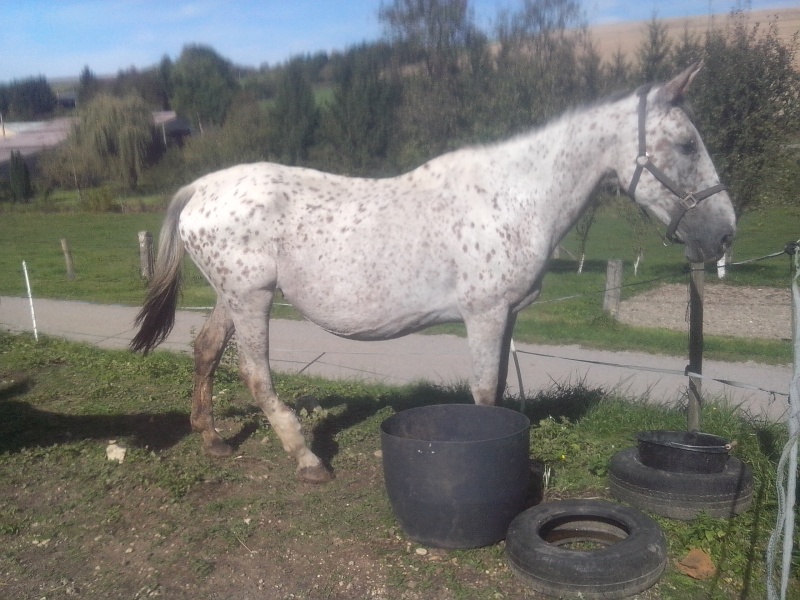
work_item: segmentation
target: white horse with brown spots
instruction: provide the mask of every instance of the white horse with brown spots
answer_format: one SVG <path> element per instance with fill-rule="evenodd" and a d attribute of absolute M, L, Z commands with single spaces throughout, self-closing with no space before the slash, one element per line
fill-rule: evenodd
<path fill-rule="evenodd" d="M 734 211 L 698 133 L 680 103 L 699 67 L 692 67 L 668 83 L 570 113 L 544 127 L 497 144 L 463 149 L 437 158 L 402 176 L 382 179 L 349 178 L 301 168 L 265 163 L 238 166 L 207 175 L 180 190 L 170 204 L 161 234 L 156 274 L 137 322 L 142 327 L 131 343 L 132 349 L 148 351 L 162 341 L 172 328 L 180 283 L 181 258 L 186 249 L 217 293 L 217 305 L 195 341 L 195 374 L 191 426 L 202 434 L 204 450 L 219 457 L 232 451 L 215 430 L 212 409 L 213 376 L 227 342 L 236 331 L 242 377 L 290 455 L 297 460 L 300 479 L 313 482 L 328 481 L 331 473 L 306 445 L 297 417 L 275 394 L 269 367 L 269 315 L 274 294 L 279 288 L 290 303 L 311 321 L 338 335 L 359 340 L 381 340 L 401 336 L 438 323 L 464 321 L 472 360 L 471 390 L 476 404 L 493 404 L 502 393 L 506 377 L 510 338 L 517 313 L 537 298 L 550 253 L 579 218 L 598 183 L 613 174 L 636 201 L 668 226 L 668 236 L 686 244 L 686 256 L 693 262 L 716 260 L 731 245 L 735 231 Z"/>

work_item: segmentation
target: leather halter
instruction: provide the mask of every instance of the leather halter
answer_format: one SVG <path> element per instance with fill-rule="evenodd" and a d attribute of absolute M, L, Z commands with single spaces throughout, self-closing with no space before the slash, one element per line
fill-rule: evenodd
<path fill-rule="evenodd" d="M 695 208 L 699 202 L 719 192 L 726 190 L 726 186 L 721 183 L 698 192 L 687 192 L 672 180 L 662 171 L 652 163 L 646 149 L 646 124 L 647 96 L 650 90 L 650 86 L 643 86 L 636 91 L 639 96 L 638 123 L 638 129 L 639 153 L 636 159 L 636 167 L 627 193 L 630 198 L 635 201 L 635 191 L 643 170 L 647 170 L 663 185 L 679 198 L 679 211 L 672 219 L 667 229 L 666 238 L 675 244 L 681 242 L 675 235 L 680 222 L 688 210 Z"/>

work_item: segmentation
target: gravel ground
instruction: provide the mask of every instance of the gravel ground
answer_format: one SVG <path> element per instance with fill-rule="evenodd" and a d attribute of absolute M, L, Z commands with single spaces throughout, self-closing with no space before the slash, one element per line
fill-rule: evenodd
<path fill-rule="evenodd" d="M 740 287 L 719 284 L 704 286 L 704 333 L 712 335 L 722 335 L 751 338 L 791 339 L 791 297 L 789 289 Z M 656 327 L 684 331 L 688 331 L 688 311 L 689 293 L 687 285 L 669 284 L 638 295 L 621 303 L 619 317 L 621 322 L 631 325 Z"/>

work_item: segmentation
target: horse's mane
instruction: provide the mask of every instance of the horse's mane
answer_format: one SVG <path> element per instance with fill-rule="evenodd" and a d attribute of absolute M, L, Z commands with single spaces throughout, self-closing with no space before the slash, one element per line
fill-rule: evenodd
<path fill-rule="evenodd" d="M 587 109 L 607 104 L 611 104 L 623 99 L 633 94 L 645 93 L 654 88 L 659 88 L 663 86 L 665 82 L 655 82 L 657 83 L 646 84 L 633 91 L 629 90 L 618 90 L 582 106 L 577 107 L 577 110 Z M 686 97 L 672 105 L 682 109 L 694 126 L 696 126 L 696 120 L 695 113 L 691 104 Z"/>
<path fill-rule="evenodd" d="M 648 93 L 649 90 L 663 86 L 665 82 L 657 82 L 640 86 L 634 90 L 627 88 L 614 91 L 601 97 L 575 106 L 562 113 L 532 127 L 518 132 L 508 137 L 482 144 L 475 144 L 474 147 L 489 147 L 503 143 L 512 139 L 524 137 L 544 130 L 554 124 L 591 109 L 613 104 L 626 98 L 641 93 Z M 672 105 L 681 109 L 696 127 L 695 114 L 688 100 L 684 99 Z"/>
<path fill-rule="evenodd" d="M 607 104 L 612 104 L 635 93 L 629 89 L 620 89 L 592 101 L 580 108 L 590 108 Z"/>

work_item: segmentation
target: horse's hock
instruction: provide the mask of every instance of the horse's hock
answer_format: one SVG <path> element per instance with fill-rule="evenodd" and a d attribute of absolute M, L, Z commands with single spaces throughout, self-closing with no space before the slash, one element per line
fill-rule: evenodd
<path fill-rule="evenodd" d="M 704 334 L 752 338 L 791 339 L 791 297 L 788 289 L 733 286 L 722 284 L 710 284 L 708 276 L 704 292 Z M 688 307 L 689 297 L 688 286 L 684 284 L 667 284 L 625 300 L 621 302 L 618 318 L 620 322 L 634 326 L 663 328 L 682 331 L 688 331 Z"/>

